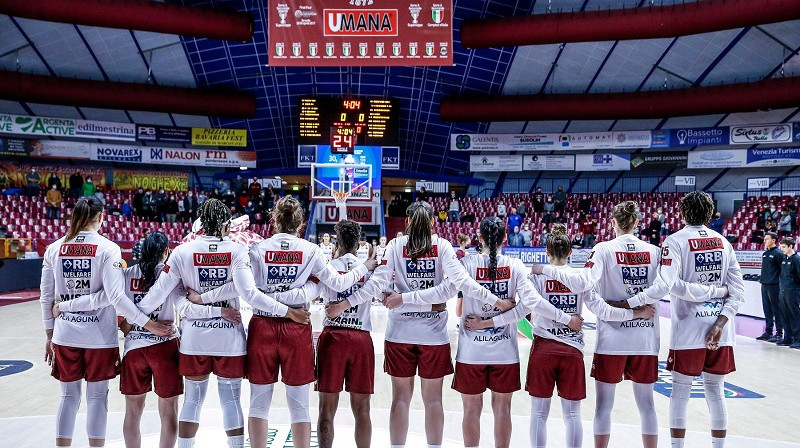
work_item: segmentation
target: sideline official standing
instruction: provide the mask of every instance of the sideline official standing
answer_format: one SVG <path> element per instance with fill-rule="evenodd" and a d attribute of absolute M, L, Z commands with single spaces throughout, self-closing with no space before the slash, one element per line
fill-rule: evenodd
<path fill-rule="evenodd" d="M 785 329 L 784 338 L 776 345 L 787 346 L 794 348 L 800 348 L 800 308 L 798 305 L 798 299 L 800 296 L 800 256 L 795 251 L 795 241 L 791 238 L 784 238 L 780 244 L 780 250 L 786 256 L 782 262 L 780 278 L 780 296 L 782 321 Z"/>
<path fill-rule="evenodd" d="M 756 339 L 777 343 L 783 339 L 783 329 L 782 314 L 780 308 L 780 283 L 781 263 L 785 257 L 777 246 L 777 234 L 774 232 L 767 232 L 764 237 L 764 244 L 765 250 L 762 255 L 762 262 L 760 279 L 762 298 L 762 304 L 766 323 L 765 332 Z M 773 335 L 773 320 L 774 322 L 775 333 Z"/>

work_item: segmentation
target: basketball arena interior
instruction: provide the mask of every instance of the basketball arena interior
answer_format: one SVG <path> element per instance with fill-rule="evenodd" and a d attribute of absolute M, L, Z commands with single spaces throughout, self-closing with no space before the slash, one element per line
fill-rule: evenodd
<path fill-rule="evenodd" d="M 800 0 L 120 0 L 0 0 L 0 446 L 7 447 L 422 447 L 637 447 L 800 448 L 797 419 L 800 361 L 800 220 Z"/>

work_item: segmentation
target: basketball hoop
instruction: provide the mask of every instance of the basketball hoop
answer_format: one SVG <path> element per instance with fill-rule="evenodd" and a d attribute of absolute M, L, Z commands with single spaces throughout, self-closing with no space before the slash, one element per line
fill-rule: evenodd
<path fill-rule="evenodd" d="M 343 191 L 330 191 L 333 196 L 339 213 L 339 221 L 347 219 L 347 211 L 346 204 L 347 200 L 350 195 L 350 189 L 346 189 Z"/>

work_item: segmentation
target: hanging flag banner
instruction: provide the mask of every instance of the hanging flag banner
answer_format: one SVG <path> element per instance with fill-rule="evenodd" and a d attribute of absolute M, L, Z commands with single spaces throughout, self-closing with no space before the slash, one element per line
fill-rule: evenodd
<path fill-rule="evenodd" d="M 453 0 L 268 0 L 269 66 L 430 66 L 453 65 Z"/>
<path fill-rule="evenodd" d="M 731 144 L 755 144 L 778 143 L 787 143 L 792 141 L 792 124 L 775 124 L 773 125 L 745 126 L 735 126 L 730 128 L 730 140 Z"/>
<path fill-rule="evenodd" d="M 795 166 L 800 165 L 800 147 L 792 148 L 734 149 L 707 151 L 691 151 L 688 155 L 688 168 L 693 169 L 720 168 L 739 168 L 785 166 Z"/>
<path fill-rule="evenodd" d="M 189 176 L 187 172 L 167 172 L 151 171 L 119 170 L 115 169 L 113 172 L 113 187 L 118 190 L 132 190 L 140 188 L 155 190 L 162 188 L 168 191 L 187 191 Z"/>
<path fill-rule="evenodd" d="M 579 154 L 575 155 L 575 171 L 625 171 L 630 170 L 631 165 L 630 160 L 630 154 L 624 153 L 622 154 Z"/>
<path fill-rule="evenodd" d="M 7 114 L 0 114 L 0 133 L 20 135 L 50 137 L 69 137 L 99 139 L 131 141 L 135 141 L 136 126 L 131 123 L 120 123 L 62 118 L 23 116 Z"/>
<path fill-rule="evenodd" d="M 523 155 L 523 171 L 573 171 L 575 168 L 575 155 Z"/>
<path fill-rule="evenodd" d="M 152 125 L 136 125 L 136 139 L 143 142 L 171 143 L 188 144 L 192 144 L 192 128 L 186 127 L 179 127 Z"/>
<path fill-rule="evenodd" d="M 204 128 L 192 128 L 191 139 L 191 144 L 201 146 L 216 146 L 239 147 L 247 147 L 247 134 L 245 129 Z"/>
<path fill-rule="evenodd" d="M 522 155 L 472 155 L 470 158 L 470 171 L 475 172 L 487 172 L 510 171 L 522 171 Z"/>

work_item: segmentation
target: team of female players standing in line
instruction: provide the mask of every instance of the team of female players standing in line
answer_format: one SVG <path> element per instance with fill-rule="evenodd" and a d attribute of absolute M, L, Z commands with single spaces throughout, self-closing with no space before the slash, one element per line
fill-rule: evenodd
<path fill-rule="evenodd" d="M 384 370 L 391 376 L 390 447 L 405 447 L 415 375 L 420 377 L 428 447 L 441 447 L 444 421 L 442 402 L 443 377 L 455 372 L 452 387 L 462 394 L 464 446 L 478 447 L 483 392 L 492 390 L 495 447 L 509 447 L 511 435 L 511 395 L 522 388 L 515 322 L 532 312 L 535 338 L 528 365 L 526 388 L 531 397 L 530 446 L 546 447 L 546 422 L 554 389 L 559 390 L 566 428 L 567 447 L 582 447 L 580 403 L 586 396 L 581 312 L 584 306 L 598 316 L 597 343 L 591 372 L 598 393 L 594 422 L 595 447 L 608 447 L 616 383 L 631 379 L 640 416 L 644 448 L 656 447 L 658 428 L 652 393 L 658 370 L 659 326 L 654 306 L 661 297 L 671 294 L 672 328 L 668 366 L 673 375 L 670 421 L 673 448 L 683 447 L 692 377 L 702 374 L 711 418 L 712 447 L 723 447 L 727 420 L 722 386 L 725 374 L 733 371 L 734 324 L 729 324 L 743 298 L 742 276 L 729 242 L 705 226 L 715 209 L 708 194 L 696 192 L 685 195 L 680 207 L 686 228 L 668 237 L 660 249 L 633 236 L 639 210 L 634 202 L 620 203 L 612 213 L 616 239 L 598 244 L 582 270 L 566 266 L 571 244 L 565 228 L 556 226 L 546 245 L 550 266 L 533 266 L 534 277 L 519 260 L 498 254 L 506 238 L 505 223 L 493 216 L 480 223 L 481 252 L 458 261 L 451 244 L 432 234 L 435 213 L 429 204 L 419 201 L 408 208 L 407 234 L 382 247 L 382 264 L 357 258 L 361 230 L 359 224 L 346 220 L 336 224 L 337 241 L 329 264 L 324 249 L 299 237 L 304 217 L 298 200 L 282 197 L 272 213 L 278 233 L 248 249 L 228 238 L 231 211 L 217 200 L 207 200 L 198 212 L 204 234 L 169 253 L 166 236 L 156 231 L 147 236 L 140 264 L 123 269 L 119 247 L 98 234 L 104 216 L 101 202 L 83 198 L 75 206 L 68 235 L 47 247 L 42 275 L 42 314 L 47 335 L 46 358 L 62 388 L 56 419 L 56 446 L 70 446 L 84 379 L 87 383 L 87 431 L 91 447 L 105 445 L 108 381 L 121 371 L 121 392 L 126 396 L 125 441 L 128 448 L 141 446 L 139 425 L 147 392 L 154 389 L 159 398 L 162 447 L 193 447 L 210 374 L 216 374 L 228 447 L 243 447 L 245 422 L 241 404 L 241 380 L 246 377 L 251 385 L 248 431 L 252 448 L 265 448 L 274 385 L 280 376 L 285 385 L 295 447 L 310 446 L 309 385 L 314 382 L 321 396 L 317 432 L 321 447 L 331 447 L 340 391 L 349 391 L 355 420 L 355 446 L 368 447 L 371 440 L 370 399 L 374 386 L 374 349 L 370 333 L 370 304 L 376 296 L 390 308 L 386 332 Z M 452 364 L 445 303 L 460 290 L 464 297 L 455 368 Z M 307 304 L 319 296 L 326 305 L 326 316 L 315 354 Z M 246 335 L 239 315 L 240 299 L 253 306 L 253 315 Z M 121 367 L 117 342 L 117 312 L 126 319 L 119 327 L 126 334 Z M 179 414 L 176 396 L 186 394 Z M 174 323 L 181 316 L 180 343 Z"/>

